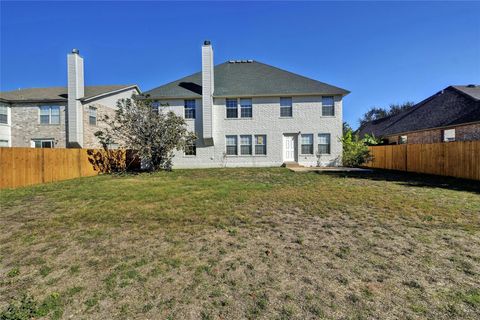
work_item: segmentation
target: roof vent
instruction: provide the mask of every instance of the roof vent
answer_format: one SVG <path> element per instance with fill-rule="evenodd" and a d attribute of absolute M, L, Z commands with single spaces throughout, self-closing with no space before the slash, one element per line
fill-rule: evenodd
<path fill-rule="evenodd" d="M 247 60 L 247 63 L 253 63 L 253 60 Z"/>
<path fill-rule="evenodd" d="M 474 84 L 470 84 L 466 86 L 469 88 L 474 88 L 477 86 Z"/>
<path fill-rule="evenodd" d="M 72 53 L 75 54 L 79 54 L 79 49 L 74 48 L 73 50 L 72 48 Z"/>

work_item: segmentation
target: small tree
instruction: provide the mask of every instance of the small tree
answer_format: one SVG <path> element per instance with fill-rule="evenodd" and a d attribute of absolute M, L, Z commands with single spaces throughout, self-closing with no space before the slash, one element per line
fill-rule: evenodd
<path fill-rule="evenodd" d="M 343 146 L 343 150 L 342 161 L 344 166 L 354 167 L 359 166 L 370 160 L 370 153 L 368 149 L 368 145 L 374 145 L 379 143 L 379 139 L 378 139 L 373 136 L 366 135 L 363 140 L 350 128 L 344 126 L 343 136 L 341 140 Z"/>
<path fill-rule="evenodd" d="M 185 120 L 171 111 L 166 112 L 161 109 L 163 108 L 153 109 L 151 100 L 120 99 L 117 103 L 117 109 L 112 120 L 107 116 L 100 120 L 108 125 L 106 129 L 94 133 L 105 148 L 107 148 L 109 144 L 116 143 L 123 147 L 135 150 L 145 165 L 147 169 L 151 171 L 164 170 L 171 170 L 172 166 L 173 150 L 184 150 L 187 144 L 192 143 L 196 138 L 194 133 L 188 131 Z"/>

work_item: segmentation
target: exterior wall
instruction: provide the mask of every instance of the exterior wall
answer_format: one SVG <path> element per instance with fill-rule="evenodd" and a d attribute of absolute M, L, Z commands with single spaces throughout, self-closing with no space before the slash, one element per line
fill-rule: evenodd
<path fill-rule="evenodd" d="M 100 121 L 106 114 L 111 118 L 113 117 L 117 108 L 116 106 L 118 99 L 131 98 L 133 94 L 138 94 L 138 91 L 135 89 L 131 89 L 125 91 L 107 96 L 88 102 L 83 105 L 83 121 L 84 143 L 83 148 L 100 148 L 102 147 L 98 140 L 95 136 L 94 133 L 106 127 L 106 124 Z M 90 125 L 89 120 L 89 107 L 91 106 L 97 109 L 97 125 Z"/>
<path fill-rule="evenodd" d="M 54 139 L 54 148 L 65 148 L 67 139 L 66 128 L 66 102 L 61 103 L 49 103 L 45 104 L 35 103 L 18 103 L 12 104 L 11 113 L 11 128 L 12 142 L 11 146 L 16 147 L 31 147 L 31 139 Z M 60 106 L 60 124 L 40 124 L 39 107 L 43 105 L 54 106 Z"/>
<path fill-rule="evenodd" d="M 8 108 L 7 111 L 8 123 L 6 124 L 0 123 L 0 140 L 4 140 L 8 141 L 8 146 L 12 146 L 11 129 L 11 125 L 12 121 L 11 116 L 11 109 L 10 104 L 5 103 L 1 103 L 1 106 L 5 106 Z"/>
<path fill-rule="evenodd" d="M 419 144 L 438 143 L 443 142 L 443 133 L 444 129 L 431 129 L 429 130 L 421 131 L 402 134 L 407 136 L 407 144 Z M 448 129 L 455 129 L 455 141 L 465 141 L 480 140 L 480 122 L 475 124 L 461 125 L 460 126 L 448 127 Z M 398 144 L 400 135 L 393 135 L 387 137 L 388 142 L 392 144 Z"/>
<path fill-rule="evenodd" d="M 252 118 L 226 119 L 225 98 L 215 98 L 213 108 L 213 146 L 205 146 L 202 140 L 202 128 L 201 99 L 196 99 L 196 119 L 186 119 L 189 129 L 195 132 L 200 138 L 197 142 L 197 156 L 186 156 L 180 151 L 176 152 L 173 163 L 176 168 L 211 167 L 260 166 L 280 166 L 283 162 L 283 134 L 298 134 L 297 147 L 297 160 L 299 164 L 307 166 L 318 166 L 318 160 L 316 154 L 318 150 L 318 133 L 331 133 L 331 155 L 321 155 L 321 166 L 341 165 L 342 146 L 339 140 L 342 134 L 342 101 L 340 96 L 335 97 L 335 116 L 322 117 L 321 96 L 292 97 L 293 117 L 289 118 L 280 118 L 280 97 L 252 97 Z M 252 135 L 261 134 L 267 136 L 267 156 L 251 155 L 226 156 L 225 135 L 243 135 Z M 302 134 L 314 134 L 314 155 L 300 155 L 300 136 Z M 159 101 L 170 105 L 165 108 L 183 116 L 184 112 L 184 100 Z"/>

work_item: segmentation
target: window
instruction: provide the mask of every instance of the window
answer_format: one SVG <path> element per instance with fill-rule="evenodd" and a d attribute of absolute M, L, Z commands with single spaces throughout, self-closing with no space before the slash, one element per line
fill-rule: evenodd
<path fill-rule="evenodd" d="M 237 99 L 226 99 L 226 117 L 229 118 L 237 118 L 238 116 L 238 112 Z"/>
<path fill-rule="evenodd" d="M 335 115 L 334 110 L 334 98 L 330 96 L 331 97 L 322 97 L 322 116 L 333 116 Z"/>
<path fill-rule="evenodd" d="M 451 142 L 455 141 L 455 129 L 447 129 L 449 130 L 444 130 L 443 133 L 444 138 L 444 142 Z"/>
<path fill-rule="evenodd" d="M 252 116 L 252 99 L 240 99 L 241 115 L 242 118 L 251 118 Z"/>
<path fill-rule="evenodd" d="M 0 140 L 0 147 L 9 147 L 9 141 L 7 140 Z"/>
<path fill-rule="evenodd" d="M 52 139 L 51 141 L 50 139 L 48 140 L 33 140 L 33 143 L 32 143 L 35 148 L 52 148 L 54 147 L 54 143 Z"/>
<path fill-rule="evenodd" d="M 196 106 L 195 101 L 195 100 L 191 99 L 193 100 L 185 100 L 184 102 L 185 118 L 188 119 L 195 119 Z"/>
<path fill-rule="evenodd" d="M 237 155 L 237 136 L 226 136 L 226 154 L 229 155 Z"/>
<path fill-rule="evenodd" d="M 40 106 L 40 123 L 43 124 L 59 124 L 60 122 L 60 107 L 58 106 Z"/>
<path fill-rule="evenodd" d="M 330 134 L 326 133 L 328 134 L 318 134 L 318 153 L 321 154 L 330 154 Z"/>
<path fill-rule="evenodd" d="M 119 144 L 115 143 L 109 143 L 111 144 L 107 144 L 107 149 L 119 149 Z"/>
<path fill-rule="evenodd" d="M 302 134 L 301 137 L 301 154 L 313 154 L 313 134 Z"/>
<path fill-rule="evenodd" d="M 196 156 L 196 144 L 195 142 L 191 142 L 185 146 L 185 155 L 188 156 Z"/>
<path fill-rule="evenodd" d="M 0 124 L 8 124 L 8 107 L 3 105 L 0 105 Z"/>
<path fill-rule="evenodd" d="M 92 125 L 96 125 L 97 123 L 97 109 L 93 107 L 89 107 L 89 124 Z"/>
<path fill-rule="evenodd" d="M 407 136 L 405 135 L 401 136 L 399 136 L 399 139 L 398 143 L 401 144 L 406 144 L 407 142 Z"/>
<path fill-rule="evenodd" d="M 280 116 L 283 117 L 292 117 L 292 98 L 280 98 Z"/>
<path fill-rule="evenodd" d="M 243 155 L 252 155 L 252 136 L 248 135 L 241 135 L 240 138 L 240 154 Z"/>
<path fill-rule="evenodd" d="M 152 102 L 151 107 L 152 107 L 152 111 L 156 113 L 160 112 L 159 111 L 160 103 L 155 101 L 156 102 Z"/>
<path fill-rule="evenodd" d="M 266 135 L 256 135 L 255 138 L 255 154 L 258 155 L 266 155 Z"/>

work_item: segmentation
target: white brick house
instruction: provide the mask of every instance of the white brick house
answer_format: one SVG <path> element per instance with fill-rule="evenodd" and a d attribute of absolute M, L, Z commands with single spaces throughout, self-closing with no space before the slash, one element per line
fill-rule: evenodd
<path fill-rule="evenodd" d="M 139 94 L 140 90 L 137 85 L 118 85 L 84 86 L 83 59 L 75 48 L 67 57 L 68 70 L 67 75 L 67 87 L 30 88 L 4 92 L 0 92 L 0 147 L 28 147 L 61 148 L 71 147 L 76 148 L 97 148 L 101 147 L 94 133 L 99 130 L 104 124 L 96 121 L 106 115 L 113 115 L 115 110 L 118 99 L 129 98 L 134 94 Z"/>
<path fill-rule="evenodd" d="M 176 168 L 239 166 L 278 166 L 293 161 L 305 166 L 335 166 L 341 164 L 342 144 L 338 141 L 342 134 L 342 98 L 350 92 L 343 89 L 282 70 L 253 60 L 239 61 L 229 61 L 214 67 L 212 45 L 206 40 L 202 48 L 202 71 L 143 93 L 144 97 L 156 101 L 157 106 L 170 110 L 185 117 L 190 130 L 195 132 L 198 138 L 195 144 L 186 152 L 176 152 L 173 162 Z"/>

